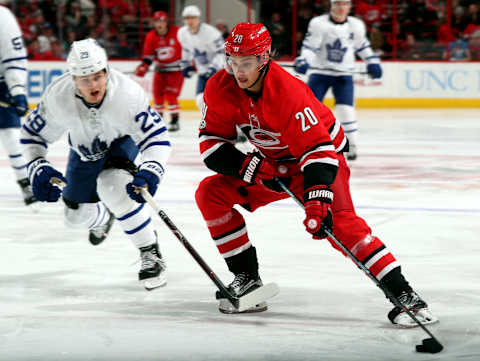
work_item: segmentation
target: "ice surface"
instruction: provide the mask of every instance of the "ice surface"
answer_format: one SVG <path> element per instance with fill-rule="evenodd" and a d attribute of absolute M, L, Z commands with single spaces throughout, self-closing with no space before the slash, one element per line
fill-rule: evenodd
<path fill-rule="evenodd" d="M 3 181 L 0 193 L 0 360 L 160 360 L 230 361 L 239 360 L 292 361 L 303 360 L 480 360 L 480 131 L 479 110 L 455 110 L 364 110 L 357 112 L 361 131 L 358 160 L 353 163 L 351 186 L 358 213 L 365 218 L 402 264 L 406 276 L 440 319 L 440 323 L 428 327 L 446 348 L 441 354 L 416 354 L 414 349 L 427 335 L 419 329 L 396 329 L 385 317 L 391 305 L 370 280 L 325 242 L 310 239 L 303 229 L 303 213 L 292 200 L 285 200 L 245 215 L 251 239 L 257 248 L 264 282 L 278 282 L 281 293 L 270 302 L 270 308 L 265 314 L 227 315 L 218 313 L 214 285 L 160 220 L 155 219 L 162 251 L 168 262 L 168 286 L 152 292 L 145 291 L 137 281 L 138 253 L 116 223 L 104 244 L 97 247 L 89 245 L 86 232 L 69 230 L 63 225 L 63 203 L 42 205 L 40 213 L 34 214 L 24 206 L 4 149 L 0 148 L 0 176 Z M 167 177 L 159 189 L 158 202 L 192 244 L 225 283 L 231 282 L 231 276 L 216 250 L 194 201 L 194 192 L 200 180 L 211 173 L 202 165 L 198 152 L 196 128 L 200 117 L 198 112 L 183 112 L 181 133 L 172 134 L 173 151 Z M 49 159 L 61 170 L 66 164 L 66 141 L 61 141 L 50 148 Z"/>

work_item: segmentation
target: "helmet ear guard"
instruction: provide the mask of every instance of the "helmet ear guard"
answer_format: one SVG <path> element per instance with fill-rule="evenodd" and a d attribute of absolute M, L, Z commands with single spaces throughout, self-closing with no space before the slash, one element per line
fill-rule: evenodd
<path fill-rule="evenodd" d="M 108 72 L 108 60 L 107 55 L 103 47 L 101 47 L 97 41 L 90 38 L 73 42 L 67 58 L 67 64 L 70 74 L 74 76 L 83 76 L 92 74 L 100 71 L 104 69 Z"/>

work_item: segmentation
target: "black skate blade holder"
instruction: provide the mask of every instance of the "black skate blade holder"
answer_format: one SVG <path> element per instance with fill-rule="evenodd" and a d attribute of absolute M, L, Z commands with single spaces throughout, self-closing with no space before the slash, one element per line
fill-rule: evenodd
<path fill-rule="evenodd" d="M 198 264 L 217 287 L 220 293 L 231 302 L 232 305 L 240 312 L 245 311 L 275 296 L 279 293 L 278 285 L 274 283 L 270 283 L 260 287 L 249 293 L 240 297 L 234 296 L 193 247 L 186 238 L 175 225 L 164 211 L 160 209 L 156 202 L 146 188 L 142 187 L 136 189 L 150 206 L 164 222 L 176 237 L 183 245 Z"/>
<path fill-rule="evenodd" d="M 419 321 L 417 317 L 400 302 L 387 288 L 383 286 L 377 278 L 372 274 L 368 268 L 363 265 L 349 249 L 344 246 L 342 242 L 338 240 L 330 229 L 323 227 L 323 229 L 328 236 L 357 266 L 359 268 L 374 282 L 395 305 L 399 307 L 424 331 L 431 337 L 429 338 L 423 339 L 421 345 L 416 345 L 416 351 L 420 353 L 437 353 L 442 351 L 444 347 L 428 329 Z M 303 203 L 280 179 L 276 178 L 277 182 L 284 191 L 302 208 L 304 208 Z"/>

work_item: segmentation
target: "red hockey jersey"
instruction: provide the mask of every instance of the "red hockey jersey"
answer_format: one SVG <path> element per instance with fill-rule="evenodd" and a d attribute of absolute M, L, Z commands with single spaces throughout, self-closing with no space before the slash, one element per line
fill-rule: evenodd
<path fill-rule="evenodd" d="M 160 71 L 171 71 L 180 70 L 179 66 L 181 57 L 181 45 L 177 38 L 178 27 L 173 25 L 169 25 L 167 34 L 163 36 L 158 35 L 158 34 L 154 28 L 146 34 L 142 58 L 149 58 L 153 60 Z"/>
<path fill-rule="evenodd" d="M 262 93 L 256 100 L 250 96 L 237 85 L 234 76 L 222 70 L 208 80 L 204 94 L 205 103 L 202 120 L 200 124 L 200 152 L 204 160 L 226 142 L 233 143 L 236 138 L 236 125 L 240 128 L 254 146 L 266 157 L 277 160 L 296 160 L 301 170 L 307 165 L 316 162 L 338 166 L 337 153 L 342 151 L 347 142 L 342 128 L 329 109 L 316 99 L 310 89 L 304 82 L 290 74 L 274 62 L 271 62 L 265 76 Z"/>

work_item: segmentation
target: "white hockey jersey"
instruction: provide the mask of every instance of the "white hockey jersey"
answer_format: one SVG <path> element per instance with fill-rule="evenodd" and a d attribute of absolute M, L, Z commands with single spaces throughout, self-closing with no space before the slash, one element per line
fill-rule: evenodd
<path fill-rule="evenodd" d="M 178 32 L 178 39 L 182 47 L 182 52 L 181 67 L 184 68 L 192 64 L 194 60 L 198 74 L 202 74 L 206 73 L 209 67 L 214 67 L 217 71 L 223 68 L 224 64 L 224 40 L 218 29 L 206 23 L 200 23 L 198 32 L 196 34 L 192 34 L 186 26 L 181 27 Z"/>
<path fill-rule="evenodd" d="M 22 94 L 26 94 L 27 64 L 27 55 L 23 40 L 22 34 L 14 15 L 7 7 L 0 6 L 0 82 L 6 83 L 11 96 Z"/>
<path fill-rule="evenodd" d="M 330 75 L 346 75 L 355 70 L 355 55 L 359 56 L 368 63 L 379 63 L 379 57 L 374 54 L 370 46 L 370 43 L 366 36 L 366 28 L 363 21 L 349 15 L 344 23 L 335 23 L 329 15 L 322 15 L 313 18 L 310 22 L 308 27 L 308 31 L 303 42 L 300 57 L 305 59 L 309 65 L 312 73 L 318 73 Z"/>
<path fill-rule="evenodd" d="M 142 156 L 142 161 L 157 161 L 165 168 L 171 149 L 165 124 L 161 117 L 149 104 L 148 98 L 141 86 L 121 72 L 109 68 L 106 95 L 98 108 L 88 107 L 77 91 L 71 75 L 67 72 L 50 84 L 45 91 L 40 102 L 34 111 L 30 113 L 22 129 L 21 143 L 24 147 L 23 153 L 28 163 L 38 157 L 45 157 L 47 150 L 47 143 L 51 143 L 57 140 L 67 131 L 69 145 L 80 157 L 82 161 L 94 161 L 102 158 L 107 153 L 112 142 L 116 139 L 126 136 L 130 136 L 138 146 Z"/>

